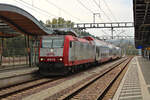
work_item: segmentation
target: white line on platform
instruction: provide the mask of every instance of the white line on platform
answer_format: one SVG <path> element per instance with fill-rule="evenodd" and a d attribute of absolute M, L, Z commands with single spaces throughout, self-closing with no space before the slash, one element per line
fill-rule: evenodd
<path fill-rule="evenodd" d="M 129 71 L 131 64 L 130 62 L 129 67 L 129 68 L 128 68 L 126 73 L 121 81 L 120 85 L 117 90 L 113 98 L 113 100 L 119 100 L 119 97 L 123 87 L 125 80 L 127 76 L 128 71 Z"/>

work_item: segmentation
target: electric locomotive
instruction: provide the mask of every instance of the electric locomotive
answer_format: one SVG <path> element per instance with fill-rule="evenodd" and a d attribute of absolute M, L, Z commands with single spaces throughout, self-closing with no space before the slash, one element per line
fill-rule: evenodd
<path fill-rule="evenodd" d="M 39 54 L 39 72 L 43 75 L 63 75 L 76 70 L 81 67 L 86 67 L 86 65 L 95 64 L 97 64 L 108 61 L 112 59 L 115 59 L 121 56 L 118 56 L 120 52 L 120 48 L 108 43 L 95 39 L 91 37 L 86 37 L 80 38 L 70 35 L 51 35 L 49 36 L 42 36 L 40 41 Z"/>
<path fill-rule="evenodd" d="M 43 75 L 60 74 L 65 74 L 69 72 L 74 70 L 73 66 L 76 66 L 81 65 L 87 63 L 91 63 L 95 61 L 95 46 L 93 42 L 94 41 L 89 41 L 83 38 L 81 38 L 75 37 L 71 35 L 55 35 L 53 36 L 42 36 L 42 37 L 40 41 L 39 56 L 39 69 L 40 73 L 45 74 Z"/>

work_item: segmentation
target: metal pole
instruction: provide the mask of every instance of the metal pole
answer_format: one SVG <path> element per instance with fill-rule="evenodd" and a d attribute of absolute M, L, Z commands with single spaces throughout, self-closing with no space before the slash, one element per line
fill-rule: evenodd
<path fill-rule="evenodd" d="M 26 59 L 28 59 L 27 54 L 27 42 L 26 35 L 24 35 L 25 39 L 24 37 L 25 41 L 25 48 L 26 46 L 25 52 L 26 64 L 28 64 L 28 60 Z"/>
<path fill-rule="evenodd" d="M 0 51 L 1 55 L 0 60 L 0 65 L 2 65 L 2 58 L 3 50 L 4 42 L 4 38 L 2 38 L 1 41 L 1 51 L 0 49 L 1 53 Z"/>
<path fill-rule="evenodd" d="M 111 28 L 111 32 L 112 38 L 113 40 L 113 31 L 114 31 L 112 26 Z"/>
<path fill-rule="evenodd" d="M 30 45 L 30 41 L 29 36 L 28 34 L 27 40 L 28 46 L 27 44 L 28 48 L 27 46 L 28 49 L 28 53 L 29 61 L 29 65 L 31 68 L 31 56 Z"/>
<path fill-rule="evenodd" d="M 93 23 L 95 23 L 95 17 L 96 13 L 93 13 Z"/>

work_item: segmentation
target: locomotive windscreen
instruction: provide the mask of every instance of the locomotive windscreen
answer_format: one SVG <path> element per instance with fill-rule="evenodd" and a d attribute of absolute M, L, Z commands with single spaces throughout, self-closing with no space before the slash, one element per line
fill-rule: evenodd
<path fill-rule="evenodd" d="M 64 37 L 61 36 L 59 37 L 48 36 L 46 37 L 44 36 L 42 40 L 42 48 L 63 48 L 64 42 Z"/>

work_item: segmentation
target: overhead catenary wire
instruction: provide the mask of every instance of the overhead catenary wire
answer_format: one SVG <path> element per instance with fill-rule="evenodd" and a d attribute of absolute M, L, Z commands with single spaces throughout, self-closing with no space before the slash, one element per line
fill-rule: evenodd
<path fill-rule="evenodd" d="M 102 0 L 111 14 L 112 16 L 112 18 L 113 16 L 116 22 L 117 20 L 117 19 L 113 13 L 105 0 Z"/>
<path fill-rule="evenodd" d="M 125 32 L 125 30 L 123 30 L 119 33 L 115 35 L 118 36 L 123 35 L 128 37 L 129 35 L 128 36 Z"/>
<path fill-rule="evenodd" d="M 21 3 L 23 3 L 21 4 L 27 7 L 29 7 L 32 11 L 34 9 L 35 11 L 35 9 L 40 11 L 41 14 L 41 12 L 47 14 L 46 16 L 49 15 L 49 16 L 53 16 L 57 18 L 61 16 L 57 16 L 47 11 L 35 6 L 32 5 L 34 4 L 30 4 L 22 0 L 18 0 L 21 2 L 19 2 L 16 0 L 15 0 L 16 2 Z M 78 20 L 81 21 L 81 19 L 76 17 L 72 15 L 68 12 L 63 9 L 63 13 L 64 12 L 69 14 L 67 15 L 69 15 Z M 57 6 L 57 8 L 59 8 L 60 10 L 60 7 L 58 7 L 56 4 L 55 7 Z M 29 6 L 26 6 L 27 4 Z M 54 7 L 54 2 L 53 5 Z M 49 0 L 47 0 L 47 1 L 48 1 Z M 49 1 L 49 3 L 50 3 L 50 2 Z M 25 5 L 25 4 L 26 4 L 26 5 Z M 62 10 L 62 9 L 61 9 L 61 10 Z"/>
<path fill-rule="evenodd" d="M 75 16 L 74 16 L 67 11 L 61 8 L 52 2 L 48 0 L 45 1 L 47 2 L 55 7 L 60 10 L 74 18 L 80 21 L 81 21 L 81 19 Z"/>
<path fill-rule="evenodd" d="M 83 4 L 80 0 L 77 0 L 80 5 L 81 5 L 86 9 L 93 14 L 94 14 L 94 12 Z M 108 33 L 106 33 L 103 29 L 102 32 L 106 35 L 108 35 Z"/>
<path fill-rule="evenodd" d="M 104 15 L 105 15 L 108 20 L 112 22 L 112 18 L 111 20 L 112 16 L 111 19 L 106 13 L 101 7 L 100 4 L 97 3 L 96 0 L 93 0 L 96 5 L 96 7 L 97 5 L 100 10 L 101 11 L 102 11 Z M 86 4 L 83 3 L 79 0 L 77 0 L 83 7 L 89 11 L 89 12 L 94 13 L 91 9 L 84 5 Z M 114 18 L 116 22 L 117 20 L 116 18 L 110 9 L 106 2 L 105 1 L 105 5 L 107 5 L 107 8 Z M 105 35 L 109 34 L 103 30 L 102 31 Z M 122 31 L 124 31 L 123 29 Z M 125 33 L 124 35 L 126 35 Z M 117 35 L 118 35 L 118 34 L 117 33 Z"/>
<path fill-rule="evenodd" d="M 77 0 L 77 2 L 90 12 L 93 13 L 94 13 L 92 10 L 87 7 L 79 0 Z"/>
<path fill-rule="evenodd" d="M 57 17 L 59 17 L 49 12 L 38 7 L 32 5 L 22 0 L 19 0 L 19 1 L 32 7 L 46 13 L 52 16 Z M 15 0 L 15 1 L 16 1 L 17 0 Z"/>
<path fill-rule="evenodd" d="M 103 30 L 101 30 L 104 34 L 109 36 L 110 34 L 106 32 L 102 29 Z M 103 20 L 101 19 L 103 18 L 99 17 L 100 20 Z"/>
<path fill-rule="evenodd" d="M 97 0 L 93 0 L 95 4 L 100 10 L 101 11 L 102 11 L 105 16 L 106 16 L 108 20 L 112 22 L 111 18 L 104 12 L 106 11 L 103 11 L 103 10 L 96 1 Z"/>
<path fill-rule="evenodd" d="M 19 3 L 24 3 L 24 6 L 25 6 L 25 4 L 28 5 L 28 8 L 29 8 L 33 10 L 36 9 L 36 11 L 41 12 L 41 13 L 45 13 L 45 15 L 46 15 L 50 17 L 51 16 L 59 17 L 45 10 L 41 9 L 41 8 L 37 7 L 35 5 L 33 6 L 33 4 L 31 4 L 23 0 L 14 0 L 18 2 L 19 1 Z M 93 14 L 95 12 L 93 11 L 94 10 L 89 8 L 89 7 L 87 7 L 87 5 L 86 5 L 83 2 L 81 2 L 81 0 L 77 0 L 86 9 Z M 63 12 L 66 12 L 66 14 L 67 14 L 75 18 L 75 16 L 71 15 L 69 12 L 66 11 L 66 10 L 60 8 L 60 7 L 53 3 L 52 5 L 55 6 L 56 8 L 61 9 Z M 103 9 L 100 7 L 100 4 L 97 4 L 98 7 L 99 7 L 99 10 L 100 8 Z M 107 33 L 108 34 L 108 32 L 104 32 L 104 30 L 101 31 L 105 34 Z M 76 19 L 80 20 L 80 19 L 78 19 L 77 16 Z M 46 0 L 50 2 L 50 0 Z M 96 1 L 94 0 L 97 3 Z M 27 7 L 27 6 L 26 6 Z M 109 9 L 110 9 L 110 8 Z M 103 11 L 103 10 L 102 10 Z M 108 16 L 109 17 L 109 16 Z M 108 19 L 108 18 L 107 18 Z M 110 19 L 111 20 L 111 19 Z M 124 33 L 123 33 L 124 34 Z M 117 34 L 118 35 L 118 34 Z"/>
<path fill-rule="evenodd" d="M 111 14 L 112 16 L 115 20 L 115 21 L 119 21 L 117 19 L 109 7 L 106 1 L 104 0 L 103 1 L 108 10 Z M 125 30 L 122 29 L 122 32 L 118 33 L 116 36 L 122 35 L 119 33 L 124 33 Z M 123 34 L 127 36 L 129 35 Z"/>
<path fill-rule="evenodd" d="M 38 13 L 42 13 L 44 15 L 48 17 L 52 17 L 47 13 L 45 13 L 34 8 L 29 6 L 28 4 L 28 6 L 23 3 L 16 0 L 13 0 L 16 2 L 22 5 L 23 6 L 28 8 Z"/>
<path fill-rule="evenodd" d="M 94 12 L 83 4 L 80 0 L 77 0 L 77 2 L 81 5 L 87 10 L 91 13 L 94 14 Z"/>
<path fill-rule="evenodd" d="M 111 14 L 113 18 L 114 16 L 115 21 L 117 21 L 116 17 L 114 15 L 110 9 L 108 5 L 105 0 L 103 0 L 105 4 L 105 5 Z M 107 16 L 105 12 L 104 12 L 100 6 L 96 1 L 97 0 L 93 0 L 95 4 L 99 7 L 100 11 L 101 9 L 102 11 L 105 15 L 107 18 L 108 19 L 111 21 L 113 21 L 108 17 L 110 16 Z M 120 33 L 123 33 L 125 34 L 123 35 L 129 36 L 127 35 L 123 32 L 125 30 L 121 30 L 123 31 L 118 34 L 116 36 L 122 35 Z M 104 34 L 104 31 L 103 32 Z M 106 33 L 106 32 L 105 31 L 105 33 Z"/>
<path fill-rule="evenodd" d="M 104 0 L 103 1 L 108 9 L 112 15 L 113 18 L 114 16 L 115 21 L 119 21 L 117 19 L 109 7 L 106 1 Z M 124 29 L 122 29 L 122 32 L 120 32 L 127 36 L 130 36 L 126 34 Z M 118 34 L 118 36 L 122 34 L 118 33 L 117 36 Z M 124 31 L 124 32 L 123 33 L 123 31 Z"/>

